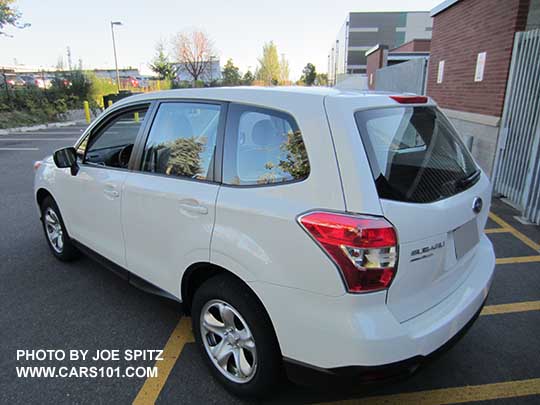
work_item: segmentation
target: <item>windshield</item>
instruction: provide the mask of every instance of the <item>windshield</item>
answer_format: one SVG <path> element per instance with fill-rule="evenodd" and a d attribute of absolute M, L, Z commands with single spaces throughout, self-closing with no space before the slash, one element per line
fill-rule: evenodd
<path fill-rule="evenodd" d="M 355 117 L 368 157 L 380 198 L 411 202 L 428 203 L 452 196 L 472 186 L 479 179 L 479 173 L 469 153 L 447 120 L 435 107 L 396 107 L 355 112 Z"/>

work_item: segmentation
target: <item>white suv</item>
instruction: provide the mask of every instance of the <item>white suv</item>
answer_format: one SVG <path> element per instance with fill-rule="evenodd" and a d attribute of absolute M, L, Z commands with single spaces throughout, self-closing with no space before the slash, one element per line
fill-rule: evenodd
<path fill-rule="evenodd" d="M 451 125 L 430 99 L 418 96 L 352 92 L 323 88 L 217 88 L 160 92 L 129 97 L 108 108 L 84 133 L 74 148 L 64 148 L 36 165 L 35 197 L 51 253 L 61 260 L 72 260 L 81 251 L 92 254 L 111 268 L 127 270 L 131 278 L 149 283 L 180 302 L 191 315 L 197 344 L 216 378 L 237 395 L 260 395 L 275 385 L 283 369 L 298 380 L 300 371 L 314 370 L 329 375 L 356 374 L 369 379 L 410 368 L 452 340 L 474 320 L 486 299 L 496 263 L 491 243 L 483 233 L 489 209 L 491 187 L 485 174 L 478 168 Z"/>

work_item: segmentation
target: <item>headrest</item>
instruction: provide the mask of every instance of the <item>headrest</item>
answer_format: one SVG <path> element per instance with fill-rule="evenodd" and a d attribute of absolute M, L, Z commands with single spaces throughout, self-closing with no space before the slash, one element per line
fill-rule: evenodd
<path fill-rule="evenodd" d="M 272 123 L 269 119 L 265 119 L 256 123 L 253 128 L 251 136 L 253 143 L 260 146 L 273 146 L 278 145 L 282 142 L 281 138 L 274 127 Z"/>
<path fill-rule="evenodd" d="M 190 122 L 184 115 L 176 114 L 167 114 L 159 120 L 159 138 L 165 142 L 169 141 L 173 141 L 180 138 L 190 137 L 194 135 L 192 126 Z"/>

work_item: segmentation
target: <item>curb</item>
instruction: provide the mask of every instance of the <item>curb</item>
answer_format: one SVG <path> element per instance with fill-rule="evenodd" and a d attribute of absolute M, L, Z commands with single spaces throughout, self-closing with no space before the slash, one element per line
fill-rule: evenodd
<path fill-rule="evenodd" d="M 14 128 L 0 129 L 0 135 L 4 135 L 16 133 L 22 133 L 32 131 L 48 129 L 53 128 L 59 128 L 82 124 L 87 122 L 84 120 L 77 120 L 75 121 L 70 121 L 53 123 L 43 124 L 33 126 L 19 127 Z"/>

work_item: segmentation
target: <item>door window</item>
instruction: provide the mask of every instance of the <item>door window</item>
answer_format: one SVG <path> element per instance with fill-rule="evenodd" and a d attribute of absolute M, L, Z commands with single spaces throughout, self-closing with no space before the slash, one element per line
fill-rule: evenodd
<path fill-rule="evenodd" d="M 117 116 L 113 119 L 103 128 L 99 130 L 95 136 L 91 136 L 87 145 L 85 141 L 79 145 L 79 149 L 86 150 L 84 162 L 108 167 L 121 168 L 127 168 L 139 130 L 146 117 L 147 107 L 123 113 Z"/>
<path fill-rule="evenodd" d="M 232 185 L 262 185 L 295 181 L 306 178 L 309 174 L 310 168 L 307 154 L 301 133 L 294 119 L 288 114 L 271 110 L 233 104 L 230 108 L 230 121 L 227 128 L 227 138 L 224 157 L 224 183 Z"/>
<path fill-rule="evenodd" d="M 144 151 L 142 171 L 170 176 L 185 177 L 201 180 L 212 178 L 213 163 L 220 116 L 220 105 L 182 102 L 161 103 L 152 125 Z"/>

